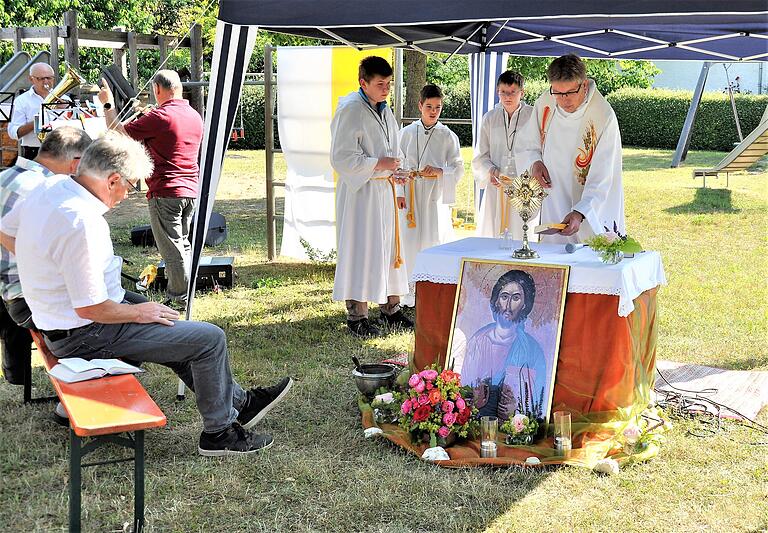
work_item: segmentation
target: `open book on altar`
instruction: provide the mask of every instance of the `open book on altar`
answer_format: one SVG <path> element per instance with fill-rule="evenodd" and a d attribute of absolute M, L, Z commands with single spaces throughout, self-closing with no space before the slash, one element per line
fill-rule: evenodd
<path fill-rule="evenodd" d="M 543 234 L 547 235 L 559 233 L 563 229 L 567 228 L 567 224 L 561 223 L 549 223 L 545 224 L 540 224 L 535 227 L 533 231 L 537 234 Z"/>
<path fill-rule="evenodd" d="M 106 375 L 116 375 L 145 372 L 142 369 L 124 362 L 118 359 L 99 359 L 87 360 L 80 358 L 62 358 L 48 373 L 62 382 L 71 383 L 78 382 L 102 377 Z"/>

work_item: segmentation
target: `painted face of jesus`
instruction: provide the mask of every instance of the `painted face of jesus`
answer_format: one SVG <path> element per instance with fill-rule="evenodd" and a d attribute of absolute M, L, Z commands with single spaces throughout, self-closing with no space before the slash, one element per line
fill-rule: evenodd
<path fill-rule="evenodd" d="M 494 314 L 497 321 L 503 328 L 509 328 L 519 321 L 519 317 L 525 306 L 525 295 L 522 286 L 515 282 L 510 282 L 503 287 L 499 294 L 498 299 L 494 307 Z"/>

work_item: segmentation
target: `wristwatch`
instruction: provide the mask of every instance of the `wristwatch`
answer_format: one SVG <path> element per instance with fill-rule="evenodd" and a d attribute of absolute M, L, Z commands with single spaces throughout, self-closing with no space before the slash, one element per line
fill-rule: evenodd
<path fill-rule="evenodd" d="M 106 102 L 108 103 L 103 104 L 103 108 L 104 110 L 108 110 L 112 108 L 113 107 L 111 103 L 110 102 Z"/>

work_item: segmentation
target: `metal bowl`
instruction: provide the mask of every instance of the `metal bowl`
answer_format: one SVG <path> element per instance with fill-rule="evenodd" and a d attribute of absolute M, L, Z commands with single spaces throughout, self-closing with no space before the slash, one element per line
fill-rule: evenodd
<path fill-rule="evenodd" d="M 359 366 L 360 370 L 354 369 L 352 373 L 357 387 L 361 393 L 367 396 L 373 396 L 380 387 L 391 389 L 400 370 L 397 366 L 383 363 L 378 364 L 364 364 Z"/>

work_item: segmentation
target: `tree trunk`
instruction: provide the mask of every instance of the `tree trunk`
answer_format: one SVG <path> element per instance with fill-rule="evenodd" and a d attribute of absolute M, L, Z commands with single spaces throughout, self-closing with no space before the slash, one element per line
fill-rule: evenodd
<path fill-rule="evenodd" d="M 405 94 L 404 117 L 419 117 L 418 102 L 421 89 L 426 83 L 426 55 L 420 52 L 411 50 L 404 50 L 405 84 Z"/>

